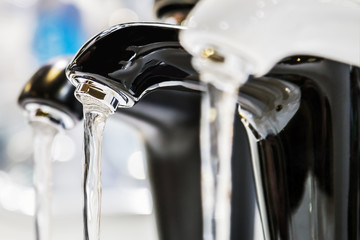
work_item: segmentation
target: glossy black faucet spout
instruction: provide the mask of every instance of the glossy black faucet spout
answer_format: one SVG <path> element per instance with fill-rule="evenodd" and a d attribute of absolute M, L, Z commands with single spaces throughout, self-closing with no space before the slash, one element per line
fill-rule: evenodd
<path fill-rule="evenodd" d="M 199 88 L 197 73 L 191 65 L 191 57 L 181 46 L 178 39 L 178 32 L 183 28 L 178 26 L 150 23 L 130 23 L 115 26 L 99 34 L 90 40 L 82 47 L 69 65 L 67 71 L 67 75 L 71 82 L 76 86 L 80 83 L 89 80 L 105 85 L 124 97 L 128 99 L 129 103 L 136 102 L 145 94 L 149 91 L 158 87 L 175 86 L 187 86 Z"/>
<path fill-rule="evenodd" d="M 22 90 L 18 98 L 18 102 L 21 108 L 23 108 L 28 115 L 30 121 L 34 118 L 43 120 L 63 128 L 68 129 L 72 128 L 83 117 L 81 104 L 77 101 L 73 93 L 75 89 L 66 79 L 65 68 L 70 60 L 70 56 L 63 56 L 51 60 L 39 68 L 28 81 Z"/>

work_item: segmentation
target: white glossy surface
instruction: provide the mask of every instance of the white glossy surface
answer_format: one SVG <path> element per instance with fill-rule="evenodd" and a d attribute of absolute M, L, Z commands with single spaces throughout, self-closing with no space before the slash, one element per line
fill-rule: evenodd
<path fill-rule="evenodd" d="M 225 61 L 222 65 L 223 70 L 228 65 L 226 59 L 227 55 L 238 55 L 246 64 L 251 66 L 249 69 L 251 74 L 258 76 L 265 74 L 281 59 L 294 55 L 310 55 L 322 57 L 353 65 L 360 66 L 360 2 L 356 0 L 227 0 L 220 1 L 216 0 L 202 0 L 189 15 L 186 24 L 190 29 L 182 32 L 181 41 L 184 47 L 196 57 L 200 56 L 203 49 L 209 47 L 215 48 L 221 55 L 225 56 Z"/>

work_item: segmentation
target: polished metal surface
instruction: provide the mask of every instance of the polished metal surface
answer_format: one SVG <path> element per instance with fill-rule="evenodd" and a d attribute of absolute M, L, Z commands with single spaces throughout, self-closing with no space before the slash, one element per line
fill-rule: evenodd
<path fill-rule="evenodd" d="M 150 23 L 128 23 L 114 26 L 100 33 L 88 41 L 79 51 L 69 65 L 66 71 L 67 76 L 74 86 L 77 86 L 80 82 L 88 80 L 95 81 L 104 85 L 114 90 L 120 95 L 125 95 L 133 101 L 137 101 L 148 91 L 158 87 L 162 87 L 183 85 L 196 86 L 193 82 L 197 82 L 197 73 L 191 65 L 191 57 L 181 46 L 178 41 L 178 33 L 183 27 L 168 24 Z"/>
<path fill-rule="evenodd" d="M 46 123 L 58 129 L 70 129 L 74 127 L 76 123 L 75 123 L 73 119 L 65 113 L 57 109 L 47 105 L 43 105 L 35 103 L 28 103 L 25 107 L 25 112 L 27 116 L 29 122 L 37 122 L 37 121 Z"/>
<path fill-rule="evenodd" d="M 275 135 L 281 132 L 287 125 L 299 108 L 301 96 L 301 90 L 297 85 L 290 82 L 281 80 L 283 78 L 261 77 L 263 78 L 252 79 L 241 88 L 238 100 L 238 111 L 243 120 L 244 124 L 250 128 L 257 139 L 264 139 L 269 135 Z"/>
<path fill-rule="evenodd" d="M 93 104 L 104 105 L 113 113 L 115 112 L 118 106 L 125 107 L 131 107 L 135 103 L 124 96 L 121 96 L 111 89 L 105 86 L 92 81 L 86 80 L 78 85 L 74 93 L 76 97 L 80 102 L 84 103 L 84 98 L 91 98 Z"/>
<path fill-rule="evenodd" d="M 288 59 L 277 65 L 268 75 L 282 80 L 297 87 L 301 92 L 300 105 L 297 111 L 287 113 L 293 115 L 282 131 L 270 134 L 263 138 L 258 139 L 251 124 L 246 124 L 252 151 L 252 158 L 255 178 L 265 235 L 266 239 L 359 239 L 359 174 L 359 134 L 358 130 L 359 122 L 359 93 L 360 69 L 344 64 L 321 59 L 312 62 L 306 57 L 299 57 L 302 61 Z"/>

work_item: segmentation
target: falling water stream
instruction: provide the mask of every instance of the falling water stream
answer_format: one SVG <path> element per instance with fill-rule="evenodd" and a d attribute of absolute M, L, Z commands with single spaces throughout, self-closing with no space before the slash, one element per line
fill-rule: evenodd
<path fill-rule="evenodd" d="M 234 119 L 238 96 L 240 87 L 246 82 L 248 78 L 249 66 L 242 61 L 237 55 L 227 54 L 227 58 L 213 47 L 203 48 L 199 58 L 194 58 L 193 63 L 200 73 L 200 80 L 206 84 L 206 90 L 203 94 L 201 109 L 201 127 L 200 131 L 201 159 L 201 180 L 202 196 L 203 218 L 203 240 L 230 240 L 231 232 L 231 213 L 232 183 L 231 164 L 232 154 Z"/>
<path fill-rule="evenodd" d="M 34 134 L 34 184 L 36 196 L 35 218 L 35 222 L 36 240 L 47 240 L 51 239 L 51 196 L 52 174 L 52 169 L 51 164 L 52 160 L 51 151 L 53 141 L 58 131 L 57 128 L 47 123 L 35 121 L 31 123 Z"/>
<path fill-rule="evenodd" d="M 204 240 L 226 240 L 230 239 L 230 226 L 231 204 L 232 187 L 231 182 L 231 159 L 233 135 L 233 125 L 238 89 L 236 87 L 229 91 L 224 91 L 217 88 L 212 84 L 208 82 L 207 87 L 207 91 L 204 95 L 202 101 L 201 136 L 201 143 L 202 165 L 201 163 L 202 179 L 203 209 Z"/>
<path fill-rule="evenodd" d="M 100 240 L 100 228 L 101 206 L 101 150 L 103 132 L 107 118 L 110 113 L 109 109 L 98 104 L 93 104 L 89 101 L 83 100 L 84 118 L 84 141 L 83 145 L 84 149 L 83 158 L 83 170 L 82 174 L 83 180 L 83 201 L 84 207 L 83 211 L 84 231 L 84 240 Z"/>

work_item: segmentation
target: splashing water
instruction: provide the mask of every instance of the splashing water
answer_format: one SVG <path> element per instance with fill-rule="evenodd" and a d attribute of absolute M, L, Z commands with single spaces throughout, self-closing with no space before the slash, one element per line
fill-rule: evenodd
<path fill-rule="evenodd" d="M 58 131 L 55 127 L 46 123 L 40 122 L 32 122 L 31 125 L 33 129 L 34 133 L 34 184 L 36 196 L 35 227 L 37 240 L 47 240 L 51 239 L 51 195 L 52 173 L 52 169 L 51 164 L 52 160 L 51 151 L 53 141 Z"/>
<path fill-rule="evenodd" d="M 83 170 L 82 174 L 83 180 L 83 200 L 84 207 L 83 211 L 84 231 L 84 240 L 96 240 L 100 239 L 100 229 L 101 207 L 101 161 L 100 163 L 101 155 L 102 136 L 106 121 L 110 112 L 107 108 L 97 105 L 83 99 L 84 119 L 84 141 L 83 145 L 84 149 L 83 160 Z"/>
<path fill-rule="evenodd" d="M 223 240 L 230 239 L 231 194 L 232 196 L 231 173 L 231 159 L 233 135 L 233 125 L 237 96 L 238 88 L 234 88 L 229 91 L 220 90 L 210 83 L 207 83 L 207 90 L 202 99 L 201 137 L 201 149 L 202 161 L 201 165 L 202 179 L 203 212 L 204 230 L 203 236 L 205 240 L 211 240 L 218 239 Z"/>

